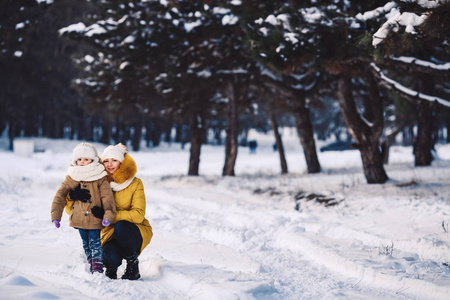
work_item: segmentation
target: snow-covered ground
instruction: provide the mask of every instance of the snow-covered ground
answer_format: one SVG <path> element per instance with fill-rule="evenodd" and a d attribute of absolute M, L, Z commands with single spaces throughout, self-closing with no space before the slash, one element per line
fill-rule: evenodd
<path fill-rule="evenodd" d="M 189 151 L 176 144 L 131 153 L 138 164 L 138 175 L 144 182 L 147 199 L 147 216 L 154 230 L 153 240 L 140 257 L 141 280 L 135 281 L 111 280 L 100 274 L 90 274 L 85 261 L 80 238 L 76 230 L 68 226 L 68 217 L 64 214 L 60 230 L 55 228 L 50 221 L 50 206 L 54 195 L 66 173 L 72 150 L 78 141 L 34 139 L 35 146 L 46 152 L 7 152 L 4 139 L 0 144 L 0 299 L 189 299 L 450 299 L 450 268 L 442 264 L 450 261 L 450 145 L 438 145 L 437 150 L 438 158 L 431 167 L 414 168 L 411 147 L 393 147 L 386 168 L 390 181 L 385 184 L 367 184 L 363 175 L 359 151 L 329 152 L 318 153 L 323 173 L 308 175 L 298 138 L 285 139 L 289 171 L 289 175 L 280 175 L 279 156 L 271 150 L 271 140 L 260 139 L 257 153 L 253 155 L 244 147 L 239 150 L 235 177 L 221 177 L 225 150 L 220 146 L 203 146 L 200 167 L 201 177 L 187 177 Z M 100 153 L 106 145 L 95 144 Z"/>

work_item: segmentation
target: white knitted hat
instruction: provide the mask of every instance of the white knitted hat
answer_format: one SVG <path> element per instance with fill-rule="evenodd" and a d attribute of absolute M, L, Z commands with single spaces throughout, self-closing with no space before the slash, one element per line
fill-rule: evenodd
<path fill-rule="evenodd" d="M 107 147 L 104 151 L 101 157 L 103 161 L 104 160 L 110 158 L 115 159 L 121 162 L 124 160 L 124 157 L 127 152 L 127 148 L 123 145 L 120 143 L 118 144 L 112 147 L 112 145 Z"/>
<path fill-rule="evenodd" d="M 76 166 L 76 162 L 78 158 L 89 158 L 93 160 L 93 163 L 98 163 L 99 161 L 98 153 L 93 145 L 89 143 L 84 142 L 79 144 L 73 149 L 73 153 L 72 164 L 74 166 Z"/>

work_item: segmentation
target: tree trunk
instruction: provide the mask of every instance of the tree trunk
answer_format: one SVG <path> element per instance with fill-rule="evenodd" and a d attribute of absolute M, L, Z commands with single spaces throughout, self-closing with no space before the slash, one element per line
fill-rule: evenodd
<path fill-rule="evenodd" d="M 99 142 L 110 145 L 109 144 L 111 143 L 112 132 L 112 128 L 111 123 L 107 117 L 103 119 L 101 125 L 102 130 L 102 134 Z"/>
<path fill-rule="evenodd" d="M 431 106 L 431 102 L 425 101 L 421 101 L 418 106 L 418 112 L 417 116 L 418 120 L 418 128 L 417 141 L 415 155 L 415 166 L 427 166 L 431 165 L 432 160 L 432 156 L 431 152 L 434 144 L 433 141 L 433 114 Z M 434 81 L 433 77 L 427 74 L 419 74 L 419 79 L 418 84 L 419 86 L 417 90 L 420 90 L 427 94 L 433 94 L 434 90 Z"/>
<path fill-rule="evenodd" d="M 449 143 L 450 143 L 450 116 L 448 116 L 446 120 L 446 130 L 447 128 L 446 134 L 447 134 L 446 138 L 446 142 Z"/>
<path fill-rule="evenodd" d="M 134 151 L 139 151 L 140 149 L 140 144 L 142 137 L 143 118 L 142 116 L 137 116 L 136 119 L 136 123 L 134 127 L 134 133 L 132 139 L 132 147 Z"/>
<path fill-rule="evenodd" d="M 270 116 L 271 126 L 275 136 L 276 143 L 276 147 L 279 153 L 280 159 L 281 169 L 281 173 L 283 174 L 287 174 L 288 172 L 288 168 L 286 160 L 285 155 L 284 149 L 281 136 L 278 130 L 278 123 L 273 107 L 272 107 L 270 112 Z"/>
<path fill-rule="evenodd" d="M 197 117 L 199 115 L 193 115 L 191 123 L 191 140 L 190 155 L 188 175 L 193 176 L 199 176 L 199 168 L 201 151 L 202 141 L 202 129 Z"/>
<path fill-rule="evenodd" d="M 151 118 L 148 118 L 145 122 L 145 126 L 146 132 L 145 136 L 146 144 L 147 147 L 150 147 L 150 142 L 152 142 L 153 127 L 153 124 Z M 152 144 L 152 146 L 154 146 L 153 143 Z"/>
<path fill-rule="evenodd" d="M 9 123 L 8 133 L 9 141 L 9 150 L 12 151 L 14 150 L 14 139 L 16 136 L 16 122 L 12 120 L 10 120 Z"/>
<path fill-rule="evenodd" d="M 418 106 L 418 131 L 416 145 L 415 150 L 415 166 L 427 166 L 431 165 L 432 159 L 431 151 L 432 147 L 432 113 L 429 102 L 423 100 Z"/>
<path fill-rule="evenodd" d="M 85 137 L 86 141 L 94 142 L 94 128 L 92 120 L 92 117 L 86 116 L 85 117 L 82 127 L 83 126 L 85 133 Z"/>
<path fill-rule="evenodd" d="M 129 125 L 125 125 L 123 131 L 123 133 L 122 140 L 118 142 L 120 142 L 124 145 L 128 147 L 128 142 L 131 138 L 131 132 L 130 127 Z"/>
<path fill-rule="evenodd" d="M 63 137 L 63 125 L 61 121 L 61 118 L 58 113 L 52 118 L 51 118 L 48 120 L 51 125 L 48 126 L 50 126 L 49 129 L 50 134 L 49 137 L 51 138 L 58 139 L 62 139 Z"/>
<path fill-rule="evenodd" d="M 218 128 L 215 128 L 214 131 L 214 138 L 216 141 L 217 145 L 222 145 L 222 141 L 221 136 L 222 129 Z M 449 129 L 450 131 L 450 127 L 449 125 Z M 450 121 L 449 124 L 450 126 Z"/>
<path fill-rule="evenodd" d="M 78 139 L 80 140 L 93 141 L 93 132 L 91 118 L 86 115 L 86 113 L 82 112 L 84 113 L 79 113 L 83 116 L 82 117 L 76 119 L 78 131 Z"/>
<path fill-rule="evenodd" d="M 296 125 L 297 129 L 304 152 L 306 162 L 308 170 L 308 173 L 317 173 L 321 171 L 321 167 L 318 158 L 315 143 L 313 130 L 310 115 L 309 109 L 305 107 L 304 99 L 300 99 L 301 104 L 297 106 L 294 110 L 293 114 L 296 120 Z"/>
<path fill-rule="evenodd" d="M 365 176 L 367 183 L 385 183 L 388 179 L 384 169 L 378 141 L 382 133 L 383 127 L 383 117 L 382 102 L 378 94 L 378 91 L 372 77 L 367 73 L 365 78 L 368 89 L 368 95 L 369 99 L 365 101 L 365 105 L 367 117 L 373 118 L 367 120 L 373 124 L 370 126 L 365 122 L 359 114 L 356 107 L 355 101 L 353 97 L 351 83 L 351 78 L 348 71 L 342 73 L 338 80 L 338 92 L 337 94 L 342 114 L 349 131 L 356 142 L 356 146 L 360 151 Z"/>
<path fill-rule="evenodd" d="M 165 135 L 164 140 L 166 143 L 171 144 L 172 140 L 171 134 L 172 130 L 172 122 L 165 122 L 164 128 L 165 132 Z"/>
<path fill-rule="evenodd" d="M 203 114 L 204 112 L 202 100 L 200 99 L 198 94 L 196 94 L 190 99 L 191 105 L 191 142 L 190 155 L 188 175 L 193 176 L 199 176 L 199 169 L 201 150 L 205 128 L 205 124 Z"/>
<path fill-rule="evenodd" d="M 237 156 L 238 150 L 238 124 L 237 101 L 235 91 L 232 80 L 231 79 L 227 81 L 225 89 L 225 93 L 229 101 L 228 105 L 227 124 L 227 131 L 225 150 L 225 162 L 222 175 L 225 176 L 235 176 L 234 168 Z"/>
<path fill-rule="evenodd" d="M 182 124 L 176 124 L 175 127 L 175 140 L 173 140 L 177 143 L 181 143 L 182 139 L 183 134 L 182 136 L 183 130 L 182 132 L 183 126 Z"/>
<path fill-rule="evenodd" d="M 25 122 L 24 135 L 24 136 L 29 137 L 36 137 L 38 136 L 39 128 L 39 116 L 29 109 L 27 109 L 26 112 L 26 116 L 24 122 Z"/>
<path fill-rule="evenodd" d="M 155 121 L 154 119 L 152 134 L 152 141 L 153 147 L 156 147 L 160 145 L 162 132 L 161 126 L 159 122 L 162 120 L 156 119 Z"/>
<path fill-rule="evenodd" d="M 288 88 L 284 85 L 272 80 L 266 80 L 265 85 L 269 88 L 282 93 L 289 98 L 295 103 L 292 108 L 294 116 L 296 120 L 296 126 L 304 152 L 306 162 L 309 173 L 317 173 L 321 171 L 321 167 L 318 158 L 316 149 L 313 129 L 310 116 L 310 111 L 306 106 L 304 94 L 299 94 L 299 92 L 291 88 Z"/>
<path fill-rule="evenodd" d="M 389 160 L 389 153 L 391 145 L 394 144 L 396 136 L 401 132 L 405 132 L 405 127 L 406 127 L 408 123 L 408 119 L 404 119 L 400 118 L 397 122 L 397 123 L 394 129 L 390 130 L 390 132 L 386 137 L 386 139 L 382 141 L 381 147 L 382 153 L 383 164 L 388 164 Z M 384 141 L 384 146 L 383 144 Z M 383 152 L 384 149 L 384 154 Z"/>

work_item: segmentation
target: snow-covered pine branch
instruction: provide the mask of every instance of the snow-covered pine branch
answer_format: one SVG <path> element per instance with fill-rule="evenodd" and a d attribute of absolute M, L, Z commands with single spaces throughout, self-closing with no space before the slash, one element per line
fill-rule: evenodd
<path fill-rule="evenodd" d="M 407 64 L 411 64 L 427 68 L 434 69 L 432 70 L 446 71 L 450 70 L 450 62 L 445 63 L 441 64 L 438 64 L 413 57 L 408 57 L 402 56 L 400 57 L 390 57 L 391 60 L 402 62 Z"/>
<path fill-rule="evenodd" d="M 54 0 L 37 0 L 35 1 L 39 4 L 44 3 L 42 4 L 46 4 L 48 5 L 53 4 Z"/>
<path fill-rule="evenodd" d="M 375 48 L 379 44 L 383 42 L 390 32 L 399 30 L 400 26 L 405 26 L 405 32 L 412 34 L 417 34 L 414 27 L 421 25 L 427 18 L 429 14 L 418 15 L 414 13 L 406 12 L 401 13 L 398 8 L 393 8 L 388 14 L 388 19 L 378 30 L 373 36 L 372 44 Z"/>
<path fill-rule="evenodd" d="M 408 0 L 400 0 L 400 1 L 409 3 L 414 2 L 418 5 L 424 8 L 429 8 L 427 9 L 435 8 L 439 6 L 448 2 L 450 1 L 448 0 L 430 0 L 432 1 L 426 0 L 414 0 L 416 1 Z"/>
<path fill-rule="evenodd" d="M 370 63 L 371 67 L 378 73 L 380 79 L 396 90 L 400 92 L 408 97 L 415 97 L 424 100 L 432 102 L 437 102 L 442 105 L 448 107 L 450 107 L 450 101 L 436 96 L 427 95 L 411 89 L 404 86 L 398 82 L 390 78 L 384 74 L 381 70 L 375 63 Z"/>
<path fill-rule="evenodd" d="M 355 17 L 360 21 L 365 21 L 385 15 L 387 20 L 373 35 L 372 44 L 375 47 L 384 41 L 387 36 L 393 31 L 396 32 L 403 26 L 405 28 L 405 32 L 412 34 L 417 34 L 415 28 L 423 23 L 429 17 L 430 13 L 424 13 L 420 15 L 410 12 L 401 12 L 397 4 L 393 0 L 383 6 L 367 12 L 360 13 Z M 423 8 L 431 10 L 449 2 L 449 0 L 438 0 L 434 1 L 422 0 L 400 0 L 409 3 L 413 2 Z"/>

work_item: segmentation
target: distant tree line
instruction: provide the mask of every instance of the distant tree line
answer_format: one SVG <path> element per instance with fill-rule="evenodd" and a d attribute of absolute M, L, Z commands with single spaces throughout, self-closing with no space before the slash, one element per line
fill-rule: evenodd
<path fill-rule="evenodd" d="M 130 142 L 136 152 L 144 140 L 148 147 L 157 147 L 162 140 L 190 145 L 189 175 L 198 175 L 202 145 L 207 142 L 224 143 L 226 155 L 222 175 L 233 175 L 239 144 L 245 145 L 249 128 L 274 132 L 282 173 L 288 172 L 281 135 L 277 129 L 281 126 L 296 126 L 309 173 L 321 172 L 321 168 L 316 149 L 315 138 L 348 137 L 360 151 L 367 183 L 384 183 L 388 178 L 384 168 L 389 147 L 401 132 L 405 143 L 416 143 L 415 166 L 431 165 L 433 147 L 438 140 L 450 142 L 449 61 L 449 2 L 397 1 L 258 1 L 252 0 L 154 1 L 62 0 L 58 1 L 4 0 L 0 5 L 0 80 L 0 131 L 7 129 L 10 141 L 19 136 L 39 136 L 97 141 L 103 143 Z M 418 22 L 405 24 L 406 15 Z"/>

